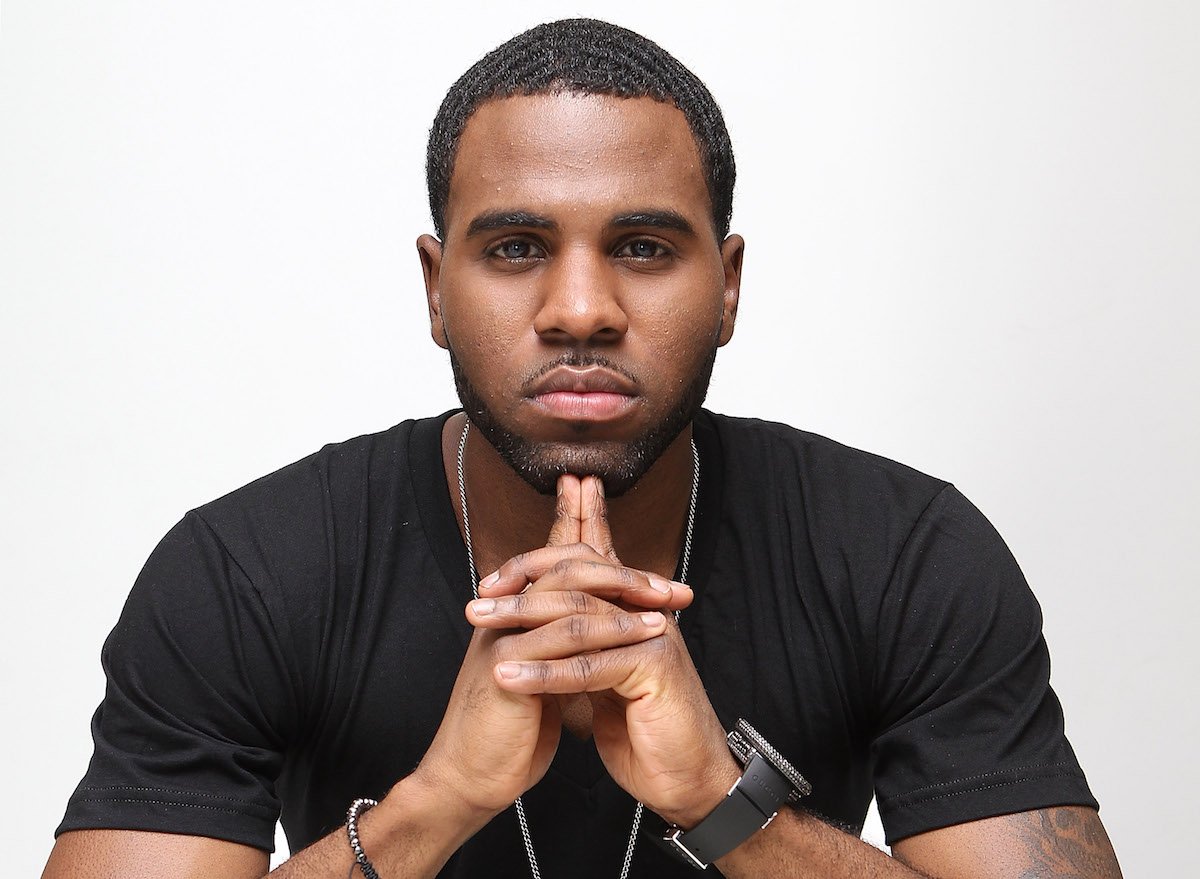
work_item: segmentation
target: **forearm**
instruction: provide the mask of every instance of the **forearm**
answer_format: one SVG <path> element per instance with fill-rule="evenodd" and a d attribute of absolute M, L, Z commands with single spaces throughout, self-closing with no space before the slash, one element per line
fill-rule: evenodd
<path fill-rule="evenodd" d="M 415 772 L 395 785 L 379 805 L 362 814 L 358 821 L 359 842 L 380 876 L 433 877 L 460 846 L 492 817 L 467 808 L 461 803 L 448 799 L 438 785 Z M 290 858 L 269 874 L 276 879 L 346 879 L 355 861 L 344 825 Z"/>
<path fill-rule="evenodd" d="M 786 876 L 790 879 L 889 879 L 967 879 L 1122 879 L 1115 853 L 1097 813 L 1092 808 L 1067 806 L 1003 815 L 955 825 L 913 836 L 895 844 L 895 860 L 849 834 L 843 833 L 806 813 L 784 809 L 770 825 L 716 863 L 727 879 Z"/>
<path fill-rule="evenodd" d="M 787 808 L 781 810 L 768 827 L 752 836 L 744 843 L 715 863 L 726 879 L 770 879 L 775 876 L 790 879 L 927 879 L 926 875 L 915 871 L 858 838 L 835 828 L 804 811 Z"/>

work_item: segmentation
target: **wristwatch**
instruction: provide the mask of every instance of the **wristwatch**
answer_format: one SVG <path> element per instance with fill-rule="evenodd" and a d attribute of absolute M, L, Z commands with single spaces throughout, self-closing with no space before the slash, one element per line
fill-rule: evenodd
<path fill-rule="evenodd" d="M 731 751 L 743 766 L 743 774 L 733 785 L 723 801 L 696 826 L 686 831 L 673 824 L 654 837 L 663 847 L 683 861 L 701 870 L 739 845 L 757 831 L 767 826 L 785 803 L 795 803 L 812 792 L 811 786 L 795 768 L 744 719 L 739 719 L 734 729 L 727 734 L 727 742 Z"/>

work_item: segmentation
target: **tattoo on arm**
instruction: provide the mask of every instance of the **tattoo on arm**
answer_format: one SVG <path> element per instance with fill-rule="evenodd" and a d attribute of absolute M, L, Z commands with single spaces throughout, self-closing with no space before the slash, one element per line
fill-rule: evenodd
<path fill-rule="evenodd" d="M 1022 848 L 1027 861 L 1018 879 L 1121 879 L 1121 873 L 1111 844 L 1097 814 L 1093 810 L 1080 807 L 1058 807 L 1009 816 L 1014 839 Z"/>

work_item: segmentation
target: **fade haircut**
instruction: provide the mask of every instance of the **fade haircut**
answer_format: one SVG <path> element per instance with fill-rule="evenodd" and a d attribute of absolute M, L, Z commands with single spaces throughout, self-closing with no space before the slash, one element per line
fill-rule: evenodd
<path fill-rule="evenodd" d="M 478 106 L 491 99 L 562 92 L 634 98 L 645 97 L 676 106 L 685 116 L 699 149 L 711 203 L 713 223 L 718 239 L 724 239 L 729 232 L 735 177 L 735 163 L 730 139 L 718 104 L 698 77 L 656 43 L 628 29 L 594 19 L 568 19 L 540 25 L 512 38 L 480 59 L 449 89 L 435 117 L 428 142 L 426 173 L 432 219 L 439 238 L 445 238 L 445 213 L 458 144 L 468 119 Z"/>

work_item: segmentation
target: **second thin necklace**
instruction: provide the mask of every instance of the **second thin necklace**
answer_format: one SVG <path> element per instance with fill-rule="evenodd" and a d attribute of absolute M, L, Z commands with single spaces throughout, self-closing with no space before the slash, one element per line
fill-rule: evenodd
<path fill-rule="evenodd" d="M 478 574 L 474 560 L 467 503 L 464 466 L 465 450 L 471 422 L 467 417 L 458 444 L 456 466 L 464 535 L 473 597 L 478 598 Z M 687 584 L 700 474 L 700 465 L 697 447 L 693 438 L 690 444 L 693 463 L 693 473 L 684 541 L 679 569 L 680 575 L 679 582 Z M 522 800 L 519 796 L 514 804 L 533 879 L 542 879 L 530 833 Z M 643 803 L 638 802 L 635 810 L 630 834 L 619 879 L 627 879 L 644 809 Z M 675 621 L 679 619 L 680 611 L 675 611 Z"/>

